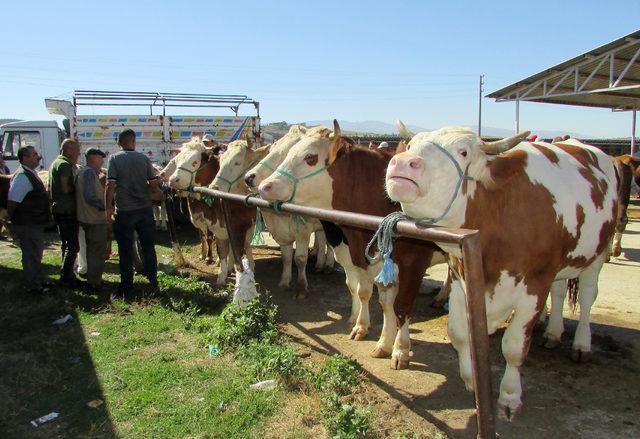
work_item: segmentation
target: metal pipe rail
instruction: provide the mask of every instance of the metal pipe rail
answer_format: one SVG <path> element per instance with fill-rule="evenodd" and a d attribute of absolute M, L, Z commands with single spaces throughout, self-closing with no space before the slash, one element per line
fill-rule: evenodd
<path fill-rule="evenodd" d="M 468 322 L 475 392 L 476 416 L 478 437 L 482 439 L 495 438 L 493 401 L 489 355 L 489 342 L 484 294 L 484 278 L 479 231 L 463 229 L 453 229 L 435 226 L 420 227 L 411 221 L 398 221 L 396 229 L 397 233 L 404 236 L 439 243 L 456 244 L 460 245 L 464 267 L 464 276 L 466 287 L 467 316 Z M 357 227 L 375 231 L 382 221 L 382 217 L 302 206 L 290 203 L 283 203 L 280 207 L 281 211 L 315 218 L 343 225 Z M 193 192 L 204 194 L 223 200 L 244 203 L 256 207 L 274 209 L 269 202 L 256 197 L 247 197 L 202 187 L 194 187 Z"/>

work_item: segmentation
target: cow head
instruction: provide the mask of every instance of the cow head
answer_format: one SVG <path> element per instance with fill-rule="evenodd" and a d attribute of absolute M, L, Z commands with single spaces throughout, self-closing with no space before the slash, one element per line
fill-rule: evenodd
<path fill-rule="evenodd" d="M 521 142 L 529 133 L 524 133 L 496 142 L 483 142 L 481 138 L 470 129 L 462 127 L 447 127 L 431 132 L 422 132 L 414 135 L 398 120 L 401 135 L 411 138 L 405 151 L 394 156 L 389 163 L 386 176 L 386 190 L 392 200 L 400 202 L 404 211 L 410 215 L 419 218 L 437 218 L 447 211 L 450 212 L 438 223 L 449 225 L 460 225 L 464 219 L 464 203 L 457 202 L 463 197 L 459 188 L 462 179 L 471 178 L 477 183 L 491 184 L 487 163 L 491 156 L 507 150 Z"/>
<path fill-rule="evenodd" d="M 290 150 L 284 160 L 273 174 L 267 178 L 259 185 L 259 189 L 261 197 L 268 200 L 288 201 L 307 205 L 328 206 L 331 202 L 330 178 L 326 171 L 329 153 L 329 147 L 333 133 L 328 128 L 316 127 L 308 130 Z"/>
<path fill-rule="evenodd" d="M 289 130 L 290 131 L 277 141 L 272 144 L 269 148 L 268 154 L 257 164 L 245 173 L 245 182 L 248 187 L 252 189 L 258 187 L 263 180 L 272 174 L 272 173 L 284 160 L 292 146 L 296 144 L 307 131 L 307 127 L 300 125 L 292 125 Z"/>
<path fill-rule="evenodd" d="M 220 147 L 211 148 L 211 149 L 206 148 L 202 140 L 198 138 L 194 138 L 190 142 L 184 143 L 180 152 L 165 168 L 174 169 L 168 179 L 169 183 L 172 188 L 180 190 L 186 190 L 195 185 L 196 181 L 196 175 L 209 160 L 210 156 L 214 156 L 219 152 Z"/>
<path fill-rule="evenodd" d="M 269 145 L 255 149 L 252 148 L 250 143 L 246 140 L 238 140 L 230 143 L 226 151 L 220 155 L 220 168 L 215 178 L 209 187 L 230 192 L 237 192 L 240 184 L 240 189 L 244 187 L 243 178 L 246 171 L 253 166 L 268 153 Z"/>

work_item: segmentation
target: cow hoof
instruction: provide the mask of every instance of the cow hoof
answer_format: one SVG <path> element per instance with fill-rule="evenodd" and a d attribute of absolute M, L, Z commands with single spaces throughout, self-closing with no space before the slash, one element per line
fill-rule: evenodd
<path fill-rule="evenodd" d="M 621 247 L 619 246 L 614 246 L 612 250 L 611 255 L 614 257 L 619 257 L 621 254 Z"/>
<path fill-rule="evenodd" d="M 554 349 L 561 345 L 561 340 L 545 337 L 542 344 L 544 348 L 549 349 Z"/>
<path fill-rule="evenodd" d="M 511 423 L 519 412 L 522 404 L 512 407 L 499 401 L 498 402 L 497 410 L 498 418 Z"/>
<path fill-rule="evenodd" d="M 315 266 L 313 272 L 314 270 L 314 273 L 318 274 L 323 272 L 323 266 Z"/>
<path fill-rule="evenodd" d="M 295 299 L 298 300 L 304 300 L 306 297 L 306 291 L 298 291 L 297 293 L 296 291 Z"/>
<path fill-rule="evenodd" d="M 395 354 L 391 360 L 391 369 L 398 370 L 408 369 L 409 365 L 409 359 L 402 355 L 395 356 Z"/>
<path fill-rule="evenodd" d="M 391 352 L 384 349 L 382 347 L 376 346 L 376 348 L 370 353 L 371 357 L 376 358 L 388 358 L 391 354 Z"/>
<path fill-rule="evenodd" d="M 282 281 L 278 283 L 278 288 L 282 290 L 288 290 L 290 286 L 290 282 L 286 282 Z"/>
<path fill-rule="evenodd" d="M 446 303 L 447 303 L 448 299 L 447 297 L 447 299 L 439 300 L 434 299 L 431 303 L 430 306 L 430 307 L 438 309 L 443 308 Z"/>
<path fill-rule="evenodd" d="M 579 363 L 584 363 L 589 362 L 592 355 L 593 354 L 589 351 L 585 351 L 578 349 L 573 348 L 571 354 L 571 358 L 574 362 Z"/>
<path fill-rule="evenodd" d="M 363 340 L 366 336 L 368 332 L 367 330 L 361 327 L 355 326 L 352 330 L 350 334 L 350 339 L 357 341 Z"/>
<path fill-rule="evenodd" d="M 211 258 L 207 258 L 206 257 L 205 262 L 208 265 L 212 265 L 214 262 L 215 261 Z"/>

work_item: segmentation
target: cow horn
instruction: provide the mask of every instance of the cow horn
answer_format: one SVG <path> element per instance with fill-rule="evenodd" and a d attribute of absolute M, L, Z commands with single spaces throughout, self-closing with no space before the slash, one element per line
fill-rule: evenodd
<path fill-rule="evenodd" d="M 505 138 L 501 140 L 492 142 L 482 142 L 481 148 L 484 153 L 495 155 L 507 151 L 521 142 L 530 135 L 530 131 L 525 131 L 515 135 L 511 137 Z"/>
<path fill-rule="evenodd" d="M 334 132 L 334 137 L 340 136 L 341 134 L 341 129 L 337 120 L 335 119 L 333 120 Z"/>
<path fill-rule="evenodd" d="M 400 137 L 404 138 L 408 140 L 409 140 L 414 137 L 415 133 L 414 133 L 406 127 L 402 121 L 398 119 L 397 122 L 397 126 L 399 131 Z"/>

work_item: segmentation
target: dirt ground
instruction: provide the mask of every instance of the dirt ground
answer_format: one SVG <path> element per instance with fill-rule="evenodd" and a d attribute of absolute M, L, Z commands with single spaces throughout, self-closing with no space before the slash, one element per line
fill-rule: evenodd
<path fill-rule="evenodd" d="M 430 438 L 438 429 L 452 438 L 475 437 L 475 412 L 473 395 L 467 392 L 458 374 L 457 356 L 447 337 L 447 313 L 428 306 L 446 274 L 444 264 L 429 269 L 417 301 L 411 332 L 413 357 L 410 369 L 399 371 L 390 369 L 390 360 L 369 357 L 383 324 L 376 293 L 371 301 L 372 329 L 364 341 L 349 340 L 346 324 L 350 310 L 350 297 L 345 287 L 343 273 L 315 274 L 309 270 L 309 293 L 306 300 L 295 301 L 291 291 L 280 291 L 277 286 L 281 266 L 278 249 L 257 248 L 256 279 L 263 287 L 270 291 L 281 310 L 281 317 L 286 323 L 286 330 L 303 349 L 312 352 L 312 358 L 337 352 L 352 357 L 363 365 L 371 383 L 355 399 L 374 408 L 380 432 L 411 431 Z M 523 369 L 524 409 L 513 424 L 497 420 L 496 428 L 501 438 L 605 438 L 640 437 L 640 300 L 637 296 L 640 277 L 640 219 L 630 221 L 623 239 L 623 254 L 606 265 L 600 277 L 600 294 L 592 310 L 593 356 L 588 364 L 575 364 L 570 358 L 571 343 L 578 315 L 565 307 L 565 332 L 562 345 L 553 351 L 540 346 L 541 332 L 536 333 L 529 356 Z M 492 381 L 495 399 L 504 367 L 500 346 L 501 330 L 491 340 Z"/>

